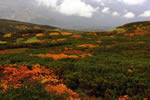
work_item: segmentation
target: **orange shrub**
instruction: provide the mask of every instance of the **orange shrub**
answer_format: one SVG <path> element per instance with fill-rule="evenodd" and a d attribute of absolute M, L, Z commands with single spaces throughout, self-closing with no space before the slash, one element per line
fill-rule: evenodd
<path fill-rule="evenodd" d="M 120 100 L 130 100 L 128 95 L 124 95 L 126 96 L 121 96 L 117 99 Z"/>
<path fill-rule="evenodd" d="M 95 41 L 98 43 L 102 43 L 102 41 L 100 40 Z"/>
<path fill-rule="evenodd" d="M 88 35 L 92 35 L 96 36 L 98 35 L 94 32 L 90 32 L 86 34 Z"/>
<path fill-rule="evenodd" d="M 134 33 L 130 33 L 128 34 L 123 34 L 126 36 L 131 36 L 131 37 L 136 35 Z"/>
<path fill-rule="evenodd" d="M 49 53 L 53 53 L 66 54 L 76 54 L 78 58 L 79 57 L 84 58 L 87 56 L 92 56 L 92 54 L 90 53 L 79 50 L 74 50 L 71 48 L 65 48 L 65 50 L 63 52 L 61 49 L 57 51 L 51 50 L 49 50 Z"/>
<path fill-rule="evenodd" d="M 52 36 L 53 35 L 61 35 L 57 32 L 52 32 L 54 33 L 50 33 L 48 34 Z"/>
<path fill-rule="evenodd" d="M 70 37 L 75 38 L 81 38 L 83 36 L 81 35 L 73 35 Z"/>
<path fill-rule="evenodd" d="M 131 37 L 136 35 L 133 33 L 132 33 L 128 35 L 131 36 Z"/>
<path fill-rule="evenodd" d="M 23 37 L 30 35 L 28 34 L 22 34 Z"/>
<path fill-rule="evenodd" d="M 45 57 L 49 57 L 55 60 L 57 60 L 67 58 L 72 58 L 76 59 L 79 58 L 79 57 L 75 55 L 71 55 L 61 54 L 39 54 L 34 56 Z"/>
<path fill-rule="evenodd" d="M 47 67 L 41 66 L 38 64 L 35 65 L 34 66 L 33 64 L 32 69 L 30 69 L 29 70 L 28 65 L 21 65 L 21 66 L 17 68 L 13 68 L 13 67 L 8 65 L 7 67 L 7 65 L 1 66 L 0 64 L 0 70 L 1 68 L 0 75 L 2 75 L 0 83 L 0 87 L 3 87 L 3 90 L 0 92 L 4 92 L 6 91 L 10 88 L 18 88 L 23 85 L 26 85 L 28 82 L 29 84 L 36 80 L 40 81 L 48 92 L 50 93 L 63 94 L 69 94 L 71 96 L 76 97 L 80 96 L 75 92 L 74 92 L 66 87 L 62 82 L 62 80 L 60 80 L 58 76 L 56 76 L 52 70 L 45 68 Z"/>
<path fill-rule="evenodd" d="M 36 34 L 36 37 L 43 37 L 45 35 L 43 33 L 40 33 Z"/>
<path fill-rule="evenodd" d="M 79 45 L 76 47 L 86 47 L 93 48 L 98 47 L 98 45 L 88 44 L 82 44 L 84 45 Z"/>
<path fill-rule="evenodd" d="M 49 41 L 45 40 L 40 40 L 40 43 L 47 43 Z"/>
<path fill-rule="evenodd" d="M 14 53 L 12 51 L 8 50 L 0 50 L 0 54 L 5 54 Z"/>
<path fill-rule="evenodd" d="M 12 36 L 12 34 L 10 33 L 3 35 L 3 37 L 8 38 Z"/>
<path fill-rule="evenodd" d="M 58 41 L 63 41 L 68 39 L 62 38 L 60 39 L 55 40 Z"/>
<path fill-rule="evenodd" d="M 72 35 L 72 33 L 68 32 L 61 32 L 62 35 Z"/>

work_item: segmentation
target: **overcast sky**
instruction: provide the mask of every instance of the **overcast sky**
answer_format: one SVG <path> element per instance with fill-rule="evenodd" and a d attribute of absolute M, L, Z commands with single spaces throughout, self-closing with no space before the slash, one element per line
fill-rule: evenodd
<path fill-rule="evenodd" d="M 55 25 L 58 26 L 60 26 L 66 28 L 77 27 L 77 25 L 80 27 L 89 28 L 93 28 L 93 27 L 97 28 L 103 26 L 114 27 L 130 22 L 148 20 L 150 20 L 150 0 L 33 0 L 35 5 L 36 5 L 40 8 L 44 8 L 47 12 L 49 17 L 54 19 L 55 21 L 51 21 L 54 22 L 49 24 L 53 24 L 57 21 Z M 31 0 L 26 0 L 26 2 L 31 1 Z M 14 0 L 10 0 L 11 1 L 16 1 Z M 9 0 L 5 0 L 8 2 Z"/>
<path fill-rule="evenodd" d="M 149 17 L 150 19 L 150 5 L 149 8 L 147 4 L 150 4 L 150 1 L 148 0 L 35 0 L 37 1 L 39 5 L 43 5 L 54 10 L 55 11 L 63 14 L 67 16 L 78 16 L 88 18 L 92 18 L 95 14 L 96 13 L 100 13 L 105 16 L 120 17 L 128 19 L 138 18 L 137 17 L 145 18 Z"/>

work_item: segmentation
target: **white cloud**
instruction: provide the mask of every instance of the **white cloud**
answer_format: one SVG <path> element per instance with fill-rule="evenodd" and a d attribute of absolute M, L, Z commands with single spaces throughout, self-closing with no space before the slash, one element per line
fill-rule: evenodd
<path fill-rule="evenodd" d="M 102 9 L 102 13 L 110 13 L 110 8 L 109 7 L 105 7 Z"/>
<path fill-rule="evenodd" d="M 104 2 L 101 0 L 93 0 L 98 3 L 102 6 L 105 6 Z"/>
<path fill-rule="evenodd" d="M 64 0 L 64 2 L 60 5 L 59 10 L 61 13 L 68 15 L 76 15 L 86 17 L 92 17 L 93 13 L 97 11 L 97 8 L 93 8 L 91 5 L 87 4 L 80 0 Z"/>
<path fill-rule="evenodd" d="M 101 6 L 105 6 L 105 5 L 102 1 L 100 4 Z"/>
<path fill-rule="evenodd" d="M 129 5 L 140 5 L 144 3 L 145 3 L 146 0 L 119 0 L 117 1 L 122 1 L 126 4 Z"/>
<path fill-rule="evenodd" d="M 99 3 L 101 3 L 103 1 L 101 0 L 93 0 Z"/>
<path fill-rule="evenodd" d="M 46 6 L 49 7 L 56 8 L 57 6 L 57 4 L 58 0 L 35 0 L 40 4 L 41 6 L 41 4 Z"/>
<path fill-rule="evenodd" d="M 150 10 L 146 10 L 148 11 L 144 11 L 144 13 L 139 16 L 141 17 L 150 17 Z"/>
<path fill-rule="evenodd" d="M 39 3 L 44 5 L 48 7 L 50 7 L 57 11 L 61 13 L 69 16 L 74 15 L 78 16 L 85 17 L 89 18 L 93 16 L 93 13 L 97 11 L 99 9 L 97 8 L 92 7 L 90 4 L 87 4 L 81 0 L 43 0 L 37 0 Z M 58 2 L 58 1 L 59 1 L 59 5 Z"/>
<path fill-rule="evenodd" d="M 125 14 L 124 17 L 130 19 L 135 17 L 135 14 L 133 12 L 129 12 Z"/>
<path fill-rule="evenodd" d="M 112 16 L 119 16 L 121 15 L 117 12 L 115 10 L 112 14 Z"/>
<path fill-rule="evenodd" d="M 124 9 L 123 11 L 124 13 L 128 13 L 130 11 L 128 9 Z"/>

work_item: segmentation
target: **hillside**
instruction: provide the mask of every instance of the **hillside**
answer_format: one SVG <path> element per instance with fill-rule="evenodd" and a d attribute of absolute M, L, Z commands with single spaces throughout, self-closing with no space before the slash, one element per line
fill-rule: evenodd
<path fill-rule="evenodd" d="M 13 20 L 1 19 L 0 20 L 0 33 L 4 33 L 15 32 L 22 30 L 32 29 L 36 28 L 35 29 L 39 28 L 42 29 L 56 29 L 57 27 L 45 25 L 40 25 L 34 24 L 23 22 Z"/>
<path fill-rule="evenodd" d="M 21 100 L 51 100 L 49 99 L 58 100 L 125 100 L 148 100 L 150 97 L 150 61 L 149 63 L 150 55 L 150 37 L 149 22 L 140 22 L 140 24 L 136 23 L 129 24 L 121 26 L 113 30 L 108 31 L 104 32 L 85 32 L 71 31 L 59 29 L 35 28 L 28 26 L 31 29 L 26 29 L 0 35 L 0 99 L 5 100 L 16 99 L 21 97 Z M 3 24 L 5 28 L 9 29 L 7 26 L 12 22 L 7 20 L 8 24 Z M 22 24 L 17 26 L 22 27 Z"/>
<path fill-rule="evenodd" d="M 139 22 L 135 22 L 126 24 L 122 26 L 119 27 L 126 28 L 138 26 L 149 26 L 150 25 L 150 21 L 143 21 Z"/>
<path fill-rule="evenodd" d="M 150 21 L 145 21 L 143 22 L 139 22 L 129 23 L 122 26 L 116 28 L 116 29 L 108 31 L 108 33 L 113 33 L 117 35 L 118 35 L 121 34 L 119 35 L 132 36 L 136 36 L 134 35 L 138 36 L 145 35 L 149 35 L 150 33 Z"/>

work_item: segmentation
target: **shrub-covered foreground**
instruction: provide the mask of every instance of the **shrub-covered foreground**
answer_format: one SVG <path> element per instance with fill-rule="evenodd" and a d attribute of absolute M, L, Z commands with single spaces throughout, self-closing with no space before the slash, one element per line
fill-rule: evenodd
<path fill-rule="evenodd" d="M 92 99 L 103 100 L 115 100 L 120 99 L 125 97 L 134 100 L 141 100 L 150 98 L 150 37 L 149 26 L 142 26 L 142 29 L 138 29 L 143 25 L 141 23 L 140 26 L 135 26 L 128 29 L 127 25 L 125 28 L 122 27 L 118 29 L 107 32 L 93 32 L 82 34 L 74 35 L 67 33 L 67 35 L 61 34 L 61 32 L 51 32 L 43 30 L 42 33 L 32 32 L 32 34 L 24 32 L 20 33 L 22 34 L 15 33 L 10 37 L 0 37 L 2 42 L 0 45 L 0 63 L 1 67 L 0 72 L 1 83 L 1 88 L 0 99 L 5 100 L 13 100 L 17 99 L 21 96 L 20 100 L 60 100 L 68 98 L 68 94 L 61 94 L 51 93 L 44 87 L 50 84 L 54 85 L 53 81 L 45 81 L 44 85 L 42 82 L 42 77 L 38 77 L 38 82 L 33 81 L 29 81 L 28 79 L 32 80 L 35 79 L 36 74 L 30 73 L 26 73 L 28 72 L 34 71 L 35 67 L 34 66 L 38 64 L 42 70 L 45 68 L 52 71 L 56 76 L 59 76 L 58 80 L 63 79 L 56 84 L 64 84 L 69 91 L 73 91 L 80 95 L 75 99 L 85 98 L 92 100 Z M 27 65 L 25 69 L 15 71 L 19 73 L 19 74 L 11 72 L 13 70 L 19 69 L 23 65 Z M 8 68 L 10 68 L 10 73 L 6 74 L 4 70 Z M 52 88 L 58 91 L 56 92 L 60 91 L 60 88 Z M 46 77 L 51 77 L 54 75 L 50 74 Z M 42 76 L 47 75 L 43 71 Z M 37 75 L 41 74 L 39 71 Z M 29 70 L 26 72 L 26 68 Z M 27 76 L 23 77 L 22 75 Z M 12 83 L 14 84 L 12 87 Z M 28 74 L 30 77 L 29 79 Z M 74 99 L 76 98 L 69 98 Z"/>

